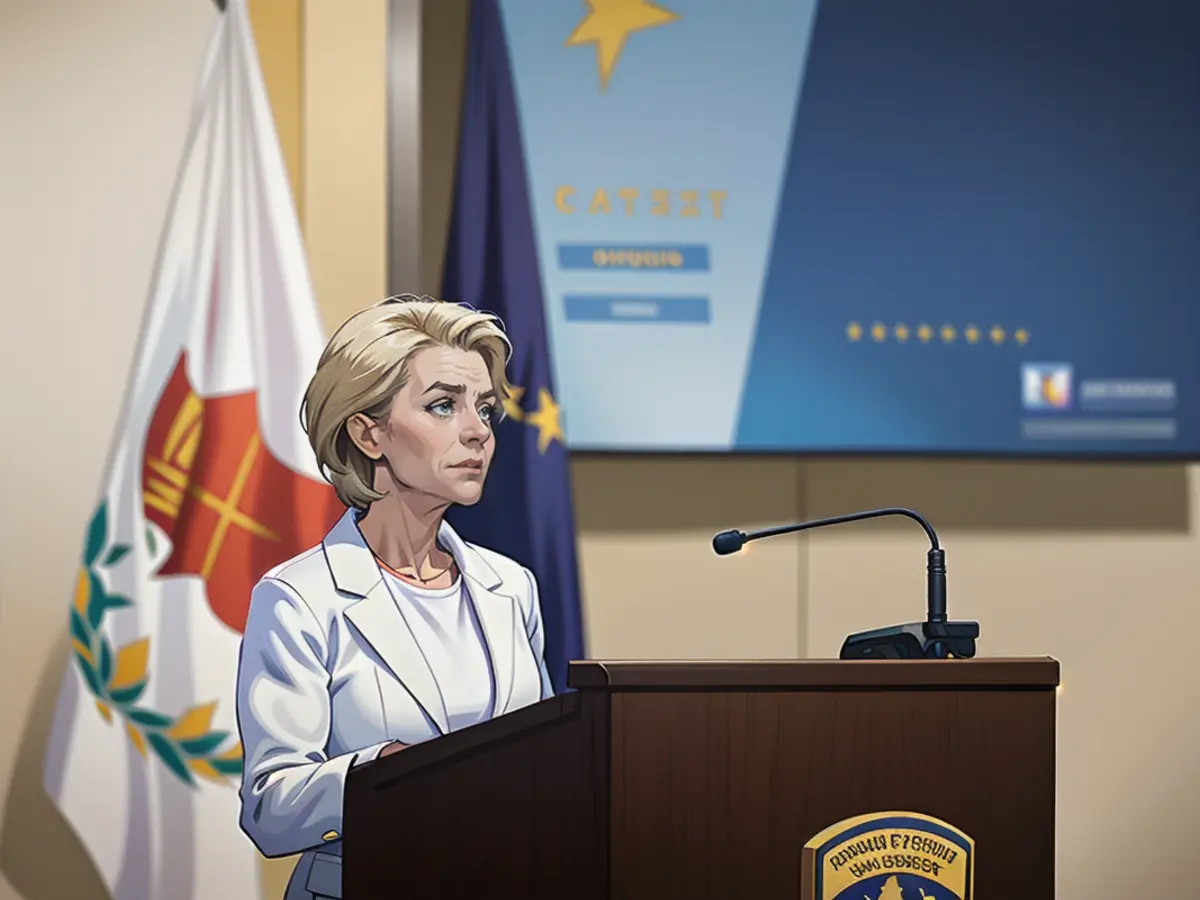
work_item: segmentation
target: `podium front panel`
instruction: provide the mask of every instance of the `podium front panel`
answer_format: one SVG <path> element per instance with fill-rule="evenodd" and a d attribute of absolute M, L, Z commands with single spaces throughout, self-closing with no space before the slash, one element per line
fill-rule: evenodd
<path fill-rule="evenodd" d="M 915 812 L 945 820 L 975 839 L 975 883 L 978 899 L 1054 898 L 1055 700 L 1054 690 L 1011 690 L 629 692 L 612 694 L 611 896 L 615 898 L 797 900 L 802 846 L 827 827 L 854 816 L 889 811 Z"/>

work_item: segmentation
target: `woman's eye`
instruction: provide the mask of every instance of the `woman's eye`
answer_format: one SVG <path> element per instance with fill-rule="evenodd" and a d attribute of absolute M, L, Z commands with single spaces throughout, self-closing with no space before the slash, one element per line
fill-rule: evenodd
<path fill-rule="evenodd" d="M 453 414 L 454 410 L 454 405 L 452 400 L 442 400 L 428 406 L 429 411 L 440 417 L 447 417 Z"/>
<path fill-rule="evenodd" d="M 495 421 L 496 413 L 495 407 L 491 405 L 486 404 L 479 409 L 479 414 L 483 422 L 491 424 Z"/>

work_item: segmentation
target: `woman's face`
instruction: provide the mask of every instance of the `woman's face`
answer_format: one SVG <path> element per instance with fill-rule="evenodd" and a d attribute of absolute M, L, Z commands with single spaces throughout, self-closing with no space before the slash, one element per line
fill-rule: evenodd
<path fill-rule="evenodd" d="M 396 479 L 403 485 L 437 499 L 470 506 L 479 501 L 494 450 L 493 428 L 498 420 L 499 402 L 486 364 L 480 353 L 445 347 L 431 347 L 417 352 L 410 360 L 408 382 L 395 397 L 387 418 L 379 420 L 375 427 L 365 429 L 359 444 L 372 456 L 386 458 Z"/>

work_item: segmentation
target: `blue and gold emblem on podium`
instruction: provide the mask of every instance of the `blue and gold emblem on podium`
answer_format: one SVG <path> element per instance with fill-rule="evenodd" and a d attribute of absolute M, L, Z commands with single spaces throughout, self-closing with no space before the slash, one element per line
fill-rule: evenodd
<path fill-rule="evenodd" d="M 974 840 L 944 821 L 915 812 L 882 812 L 857 816 L 832 825 L 811 839 L 803 848 L 801 866 L 801 900 L 973 900 Z"/>

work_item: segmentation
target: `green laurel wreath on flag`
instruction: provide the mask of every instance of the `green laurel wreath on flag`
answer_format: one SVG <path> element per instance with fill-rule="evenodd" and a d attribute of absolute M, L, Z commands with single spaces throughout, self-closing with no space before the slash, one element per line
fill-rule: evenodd
<path fill-rule="evenodd" d="M 130 545 L 109 543 L 107 503 L 101 503 L 90 522 L 70 616 L 70 632 L 75 661 L 104 721 L 111 723 L 115 712 L 124 722 L 129 738 L 144 758 L 149 750 L 178 778 L 195 787 L 199 778 L 222 783 L 242 772 L 242 749 L 239 741 L 224 751 L 219 749 L 230 736 L 229 732 L 210 728 L 217 702 L 193 706 L 174 717 L 137 704 L 149 684 L 149 638 L 140 638 L 115 650 L 102 629 L 108 612 L 133 605 L 129 598 L 106 592 L 98 573 L 115 565 L 131 551 Z M 152 553 L 155 539 L 147 528 L 146 538 Z"/>

